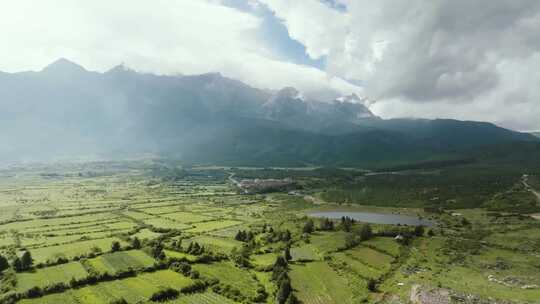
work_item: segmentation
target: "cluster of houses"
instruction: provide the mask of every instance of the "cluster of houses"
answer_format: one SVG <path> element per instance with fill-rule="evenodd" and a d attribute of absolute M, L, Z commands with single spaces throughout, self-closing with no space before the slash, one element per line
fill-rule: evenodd
<path fill-rule="evenodd" d="M 244 179 L 238 182 L 237 185 L 242 191 L 244 194 L 263 193 L 275 191 L 279 191 L 288 190 L 294 187 L 294 181 L 290 178 L 286 178 L 284 179 Z"/>

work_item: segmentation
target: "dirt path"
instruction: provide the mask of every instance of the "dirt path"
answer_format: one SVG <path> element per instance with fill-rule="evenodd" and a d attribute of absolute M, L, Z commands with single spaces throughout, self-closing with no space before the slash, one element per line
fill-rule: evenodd
<path fill-rule="evenodd" d="M 321 205 L 326 203 L 326 202 L 312 195 L 305 195 L 303 198 L 308 201 L 316 205 Z"/>
<path fill-rule="evenodd" d="M 528 180 L 526 176 L 524 176 L 522 182 L 525 187 L 532 193 L 536 196 L 538 202 L 540 205 L 540 193 L 533 188 L 528 184 Z M 531 214 L 530 216 L 538 220 L 540 220 L 540 213 L 536 213 L 538 214 Z"/>
<path fill-rule="evenodd" d="M 527 177 L 524 177 L 522 181 L 523 185 L 536 196 L 539 203 L 540 203 L 540 193 L 537 191 L 532 187 L 528 184 L 528 180 Z"/>

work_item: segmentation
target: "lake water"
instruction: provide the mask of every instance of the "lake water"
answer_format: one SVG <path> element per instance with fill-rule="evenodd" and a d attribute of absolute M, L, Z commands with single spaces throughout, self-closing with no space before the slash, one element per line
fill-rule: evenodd
<path fill-rule="evenodd" d="M 399 224 L 403 225 L 420 226 L 420 225 L 427 226 L 433 226 L 435 222 L 425 219 L 421 219 L 415 216 L 381 213 L 359 212 L 335 211 L 322 211 L 318 212 L 312 212 L 307 215 L 320 218 L 340 219 L 343 217 L 348 217 L 361 222 L 380 224 L 391 224 L 395 225 Z"/>

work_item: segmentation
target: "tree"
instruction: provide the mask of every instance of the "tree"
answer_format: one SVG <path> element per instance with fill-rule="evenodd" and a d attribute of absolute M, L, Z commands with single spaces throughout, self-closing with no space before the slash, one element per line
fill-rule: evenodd
<path fill-rule="evenodd" d="M 163 255 L 163 246 L 160 242 L 156 243 L 151 247 L 151 254 L 154 258 L 158 258 L 158 259 L 162 257 Z"/>
<path fill-rule="evenodd" d="M 286 302 L 284 303 L 287 304 L 295 304 L 299 303 L 297 299 L 294 295 L 295 294 L 291 293 L 288 298 Z"/>
<path fill-rule="evenodd" d="M 113 243 L 112 241 L 111 250 L 112 252 L 116 252 L 120 250 L 121 248 L 121 246 L 119 242 L 118 241 L 114 241 Z"/>
<path fill-rule="evenodd" d="M 321 220 L 320 226 L 320 230 L 326 231 L 330 231 L 334 229 L 334 222 L 331 220 L 327 218 L 325 218 Z"/>
<path fill-rule="evenodd" d="M 21 262 L 22 270 L 26 270 L 30 268 L 32 266 L 33 260 L 30 252 L 25 250 L 21 257 Z"/>
<path fill-rule="evenodd" d="M 72 277 L 69 282 L 69 286 L 72 288 L 74 288 L 78 286 L 78 281 L 73 277 Z"/>
<path fill-rule="evenodd" d="M 287 263 L 286 259 L 282 256 L 278 256 L 275 263 L 274 264 L 272 270 L 272 280 L 274 280 L 278 282 L 278 284 L 283 277 L 287 275 L 286 273 L 287 271 Z"/>
<path fill-rule="evenodd" d="M 348 217 L 342 217 L 341 220 L 341 226 L 344 231 L 349 232 L 351 231 L 352 226 L 354 222 L 354 220 Z"/>
<path fill-rule="evenodd" d="M 419 237 L 424 235 L 424 228 L 421 224 L 420 226 L 416 226 L 414 230 L 414 234 Z"/>
<path fill-rule="evenodd" d="M 360 237 L 361 240 L 363 241 L 367 240 L 371 238 L 373 234 L 371 227 L 369 224 L 366 224 L 362 226 L 359 233 Z"/>
<path fill-rule="evenodd" d="M 368 282 L 367 286 L 368 288 L 371 292 L 375 292 L 377 289 L 377 283 L 374 279 L 370 279 Z"/>
<path fill-rule="evenodd" d="M 8 267 L 9 269 L 9 264 L 7 259 L 4 257 L 0 255 L 0 272 L 1 272 L 7 269 Z"/>
<path fill-rule="evenodd" d="M 292 289 L 289 278 L 285 278 L 281 283 L 278 291 L 276 297 L 277 302 L 280 304 L 284 304 L 290 296 Z"/>
<path fill-rule="evenodd" d="M 182 273 L 182 274 L 186 276 L 190 275 L 190 273 L 192 269 L 190 264 L 186 262 L 182 261 L 183 262 L 174 262 L 168 267 L 171 269 L 176 272 Z"/>
<path fill-rule="evenodd" d="M 281 237 L 281 240 L 287 242 L 291 240 L 291 233 L 288 229 L 286 230 L 282 233 L 280 237 Z"/>
<path fill-rule="evenodd" d="M 17 272 L 23 271 L 24 270 L 22 264 L 21 259 L 18 257 L 16 257 L 13 261 L 12 265 L 13 269 Z"/>
<path fill-rule="evenodd" d="M 308 234 L 313 232 L 314 230 L 314 223 L 312 219 L 309 219 L 305 224 L 303 228 L 303 232 Z"/>
<path fill-rule="evenodd" d="M 150 301 L 157 302 L 163 302 L 166 300 L 174 299 L 174 298 L 178 297 L 179 293 L 179 291 L 171 288 L 165 288 L 167 289 L 163 289 L 156 292 L 150 297 Z"/>
<path fill-rule="evenodd" d="M 182 239 L 178 239 L 180 240 L 175 240 L 173 243 L 173 247 L 176 249 L 181 251 L 182 249 Z"/>
<path fill-rule="evenodd" d="M 235 236 L 235 240 L 240 241 L 245 241 L 246 239 L 246 232 L 241 230 L 239 230 Z"/>
<path fill-rule="evenodd" d="M 360 237 L 355 235 L 356 234 L 348 233 L 347 233 L 345 237 L 345 248 L 350 248 L 354 247 L 359 244 L 360 240 Z"/>
<path fill-rule="evenodd" d="M 250 266 L 249 257 L 250 253 L 250 249 L 246 246 L 242 246 L 242 247 L 239 251 L 235 246 L 231 251 L 230 255 L 231 259 L 235 262 L 235 264 L 241 267 L 248 267 Z"/>
<path fill-rule="evenodd" d="M 288 247 L 285 247 L 284 252 L 284 257 L 286 261 L 290 261 L 292 258 L 290 251 L 290 247 L 286 246 Z"/>
<path fill-rule="evenodd" d="M 141 244 L 140 240 L 136 237 L 132 240 L 132 247 L 135 249 L 139 249 L 141 248 Z"/>

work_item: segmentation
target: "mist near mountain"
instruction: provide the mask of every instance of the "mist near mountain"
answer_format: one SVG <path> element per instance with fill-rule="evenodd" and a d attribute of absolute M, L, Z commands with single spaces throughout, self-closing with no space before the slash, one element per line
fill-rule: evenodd
<path fill-rule="evenodd" d="M 198 75 L 182 75 L 170 76 L 139 73 L 120 65 L 104 73 L 93 72 L 65 59 L 60 59 L 38 72 L 0 73 L 0 127 L 3 131 L 0 142 L 0 160 L 54 160 L 86 156 L 121 157 L 145 154 L 176 158 L 192 163 L 287 165 L 321 164 L 326 165 L 363 165 L 458 158 L 467 149 L 494 144 L 537 140 L 533 136 L 504 129 L 488 123 L 447 120 L 416 120 L 402 119 L 384 120 L 374 115 L 357 95 L 344 96 L 334 100 L 320 100 L 306 99 L 296 89 L 289 87 L 275 92 L 251 87 L 239 81 L 224 77 L 217 73 Z"/>

